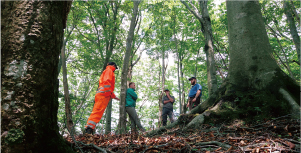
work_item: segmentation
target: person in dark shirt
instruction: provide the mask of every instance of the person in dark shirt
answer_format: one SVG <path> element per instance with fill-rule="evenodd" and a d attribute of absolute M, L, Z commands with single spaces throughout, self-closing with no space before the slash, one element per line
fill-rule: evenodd
<path fill-rule="evenodd" d="M 171 122 L 172 124 L 174 120 L 173 119 L 173 104 L 175 100 L 174 96 L 172 96 L 170 95 L 170 91 L 167 89 L 164 90 L 164 91 L 166 95 L 162 98 L 163 106 L 163 110 L 162 117 L 163 121 L 161 122 L 163 122 L 163 126 L 166 126 L 167 120 L 167 115 L 168 115 Z"/>
<path fill-rule="evenodd" d="M 197 81 L 195 77 L 191 77 L 190 79 L 189 77 L 189 81 L 190 81 L 192 86 L 188 96 L 189 99 L 188 100 L 187 106 L 189 109 L 190 110 L 194 108 L 200 104 L 200 100 L 202 95 L 202 87 L 201 85 L 196 83 Z"/>

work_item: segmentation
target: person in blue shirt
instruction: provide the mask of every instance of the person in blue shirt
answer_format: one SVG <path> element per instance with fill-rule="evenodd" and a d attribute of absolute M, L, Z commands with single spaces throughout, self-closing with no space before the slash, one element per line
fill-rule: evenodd
<path fill-rule="evenodd" d="M 189 80 L 190 81 L 192 86 L 188 96 L 189 99 L 188 100 L 187 106 L 189 109 L 190 110 L 194 108 L 200 104 L 200 100 L 202 95 L 202 87 L 201 85 L 196 83 L 197 82 L 196 77 L 193 77 L 189 78 Z"/>

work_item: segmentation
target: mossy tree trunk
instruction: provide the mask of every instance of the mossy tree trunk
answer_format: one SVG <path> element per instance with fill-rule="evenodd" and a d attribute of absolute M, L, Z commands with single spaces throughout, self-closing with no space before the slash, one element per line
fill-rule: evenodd
<path fill-rule="evenodd" d="M 67 146 L 59 133 L 57 122 L 58 100 L 58 68 L 59 56 L 62 46 L 63 30 L 66 26 L 66 19 L 72 2 L 57 2 L 35 1 L 1 1 L 1 59 L 1 83 L 2 81 L 1 92 L 2 104 L 1 111 L 2 118 L 1 131 L 2 138 L 1 149 L 4 152 L 72 152 L 71 148 Z"/>
<path fill-rule="evenodd" d="M 299 114 L 299 108 L 293 107 L 287 99 L 288 95 L 293 98 L 295 102 L 299 101 L 299 86 L 288 76 L 281 71 L 272 54 L 273 52 L 271 48 L 260 10 L 260 6 L 258 1 L 238 1 L 240 2 L 227 1 L 227 8 L 229 39 L 230 60 L 229 71 L 229 75 L 228 77 L 230 86 L 228 89 L 229 93 L 233 92 L 237 95 L 241 93 L 245 96 L 246 94 L 250 95 L 249 99 L 249 100 L 242 97 L 236 100 L 240 103 L 244 98 L 246 102 L 244 106 L 248 107 L 252 106 L 261 113 L 270 113 L 271 116 L 280 115 L 289 112 L 295 114 Z M 282 89 L 289 93 L 287 96 L 280 92 Z M 251 95 L 249 91 L 254 91 L 256 95 Z"/>

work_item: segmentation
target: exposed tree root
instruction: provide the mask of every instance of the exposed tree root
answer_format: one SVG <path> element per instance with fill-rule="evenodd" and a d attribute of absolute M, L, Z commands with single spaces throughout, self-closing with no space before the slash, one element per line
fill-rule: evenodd
<path fill-rule="evenodd" d="M 75 136 L 75 138 L 70 137 L 66 138 L 74 147 L 72 148 L 78 152 L 86 152 L 97 153 L 102 151 L 94 147 L 96 146 L 108 152 L 154 152 L 159 151 L 163 153 L 172 152 L 189 152 L 193 153 L 210 151 L 218 153 L 227 152 L 244 152 L 249 153 L 258 151 L 261 152 L 286 152 L 291 153 L 296 152 L 300 152 L 300 120 L 296 119 L 291 119 L 291 115 L 288 115 L 280 117 L 271 120 L 261 121 L 257 121 L 251 124 L 224 124 L 216 126 L 204 123 L 197 129 L 190 129 L 184 130 L 179 126 L 171 130 L 167 129 L 158 136 L 150 137 L 144 137 L 143 135 L 139 135 L 137 139 L 132 139 L 131 135 L 127 134 L 123 135 L 97 135 Z M 197 118 L 200 116 L 190 114 L 182 118 L 190 120 L 194 117 Z M 74 144 L 74 139 L 78 145 Z"/>
<path fill-rule="evenodd" d="M 196 144 L 194 144 L 199 146 L 206 145 L 215 145 L 219 146 L 223 148 L 226 148 L 227 150 L 232 147 L 230 146 L 232 145 L 230 145 L 216 141 L 211 141 L 207 142 L 201 142 Z"/>
<path fill-rule="evenodd" d="M 198 114 L 200 115 L 196 115 L 198 116 L 196 117 L 191 121 L 187 124 L 189 125 L 187 125 L 182 129 L 185 131 L 189 129 L 197 128 L 201 126 L 202 123 L 203 125 L 204 121 L 204 115 L 202 114 Z"/>
<path fill-rule="evenodd" d="M 287 91 L 282 88 L 280 88 L 279 91 L 287 101 L 288 101 L 291 106 L 292 107 L 291 112 L 292 113 L 294 118 L 300 118 L 300 107 L 297 103 Z"/>
<path fill-rule="evenodd" d="M 190 111 L 191 112 L 187 114 L 190 115 L 192 114 L 193 118 L 191 119 L 193 120 L 182 119 L 185 118 L 185 115 L 181 115 L 178 120 L 173 123 L 166 126 L 162 127 L 159 128 L 149 132 L 146 136 L 153 136 L 167 131 L 167 129 L 170 129 L 175 127 L 179 125 L 183 126 L 183 129 L 186 130 L 188 129 L 196 126 L 196 127 L 204 123 L 204 115 L 201 114 L 209 108 L 214 106 L 217 102 L 217 98 L 219 98 L 218 94 L 222 91 L 226 89 L 224 89 L 226 85 L 227 84 L 223 84 L 218 90 L 218 91 L 214 93 L 205 101 L 195 108 Z M 197 117 L 193 115 L 194 114 L 198 114 Z M 193 119 L 195 117 L 197 118 Z"/>
<path fill-rule="evenodd" d="M 292 113 L 292 118 L 300 118 L 300 106 L 296 102 L 296 97 L 295 93 L 290 90 L 285 90 L 288 86 L 281 87 L 282 83 L 275 87 L 279 88 L 274 90 L 275 86 L 269 87 L 261 91 L 254 89 L 248 89 L 248 91 L 241 91 L 236 89 L 236 87 L 231 84 L 226 80 L 219 89 L 214 93 L 205 101 L 195 108 L 191 110 L 188 114 L 181 115 L 177 121 L 164 127 L 161 127 L 152 131 L 147 134 L 147 136 L 152 136 L 164 133 L 168 130 L 178 126 L 185 131 L 189 129 L 197 128 L 201 126 L 202 124 L 207 123 L 219 124 L 220 123 L 230 123 L 239 120 L 240 124 L 253 122 L 255 120 L 271 119 L 285 114 L 288 112 Z M 268 90 L 273 87 L 272 91 Z M 295 86 L 292 83 L 291 86 Z"/>

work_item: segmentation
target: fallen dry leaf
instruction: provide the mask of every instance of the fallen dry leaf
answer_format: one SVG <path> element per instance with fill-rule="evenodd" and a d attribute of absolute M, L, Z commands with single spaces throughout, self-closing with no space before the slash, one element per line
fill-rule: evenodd
<path fill-rule="evenodd" d="M 295 144 L 292 143 L 288 141 L 286 143 L 290 148 L 291 149 L 295 148 Z"/>

